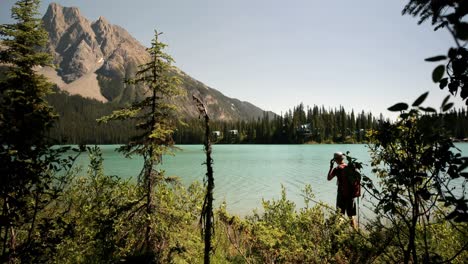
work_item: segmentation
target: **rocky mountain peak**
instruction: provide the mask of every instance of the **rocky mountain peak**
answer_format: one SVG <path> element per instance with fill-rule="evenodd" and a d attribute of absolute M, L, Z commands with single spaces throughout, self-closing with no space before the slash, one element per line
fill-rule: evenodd
<path fill-rule="evenodd" d="M 98 20 L 92 23 L 92 27 L 97 36 L 107 35 L 108 34 L 112 31 L 112 27 L 109 23 L 104 17 L 100 16 Z"/>
<path fill-rule="evenodd" d="M 146 88 L 142 86 L 128 85 L 124 83 L 125 79 L 132 78 L 138 69 L 138 65 L 148 62 L 150 57 L 145 47 L 134 38 L 122 27 L 111 24 L 102 16 L 92 23 L 82 16 L 77 7 L 64 7 L 52 2 L 43 18 L 45 28 L 49 34 L 48 50 L 53 56 L 56 68 L 46 70 L 45 74 L 62 89 L 72 94 L 77 94 L 104 102 L 128 103 L 143 98 L 146 94 Z M 207 105 L 211 113 L 217 113 L 212 117 L 216 119 L 232 120 L 263 115 L 262 110 L 245 102 L 226 97 L 214 89 L 208 87 L 179 70 L 175 68 L 174 73 L 180 76 L 183 80 L 183 88 L 188 91 L 187 96 L 178 101 L 181 107 L 188 116 L 196 116 L 197 112 L 192 103 L 191 95 L 195 94 L 206 100 Z"/>
<path fill-rule="evenodd" d="M 103 57 L 100 47 L 90 23 L 87 19 L 82 16 L 78 8 L 74 7 L 64 7 L 55 3 L 51 3 L 43 19 L 45 27 L 49 34 L 48 50 L 52 53 L 54 60 L 54 64 L 58 66 L 58 74 L 66 83 L 70 83 L 90 72 L 95 71 L 96 66 Z"/>
<path fill-rule="evenodd" d="M 63 11 L 62 12 L 64 16 L 65 21 L 70 24 L 75 22 L 77 19 L 81 19 L 83 18 L 78 8 L 76 7 L 63 7 L 57 4 L 54 5 L 58 8 L 62 8 Z"/>
<path fill-rule="evenodd" d="M 96 40 L 101 46 L 101 50 L 105 56 L 109 56 L 119 42 L 119 40 L 115 38 L 113 26 L 103 17 L 101 16 L 99 19 L 91 24 L 92 29 L 94 32 L 96 36 Z"/>
<path fill-rule="evenodd" d="M 43 18 L 44 25 L 49 34 L 52 44 L 56 44 L 63 34 L 68 27 L 73 24 L 80 20 L 80 14 L 78 9 L 73 7 L 68 8 L 60 6 L 60 5 L 55 3 L 51 3 L 48 8 Z"/>
<path fill-rule="evenodd" d="M 108 77 L 115 77 L 124 78 L 126 55 L 131 54 L 130 62 L 140 64 L 146 59 L 145 48 L 132 37 L 127 31 L 120 27 L 111 24 L 102 16 L 92 23 L 81 15 L 79 9 L 75 7 L 64 7 L 55 3 L 51 3 L 43 19 L 45 27 L 49 34 L 50 39 L 47 47 L 54 58 L 54 64 L 58 66 L 58 74 L 65 83 L 70 83 L 88 74 L 101 70 L 100 72 Z"/>
<path fill-rule="evenodd" d="M 99 16 L 98 20 L 96 22 L 104 24 L 109 24 L 109 23 L 105 17 L 101 16 Z"/>

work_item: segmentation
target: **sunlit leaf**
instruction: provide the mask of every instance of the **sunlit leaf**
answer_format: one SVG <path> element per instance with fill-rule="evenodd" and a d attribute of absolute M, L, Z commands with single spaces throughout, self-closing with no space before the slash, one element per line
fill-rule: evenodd
<path fill-rule="evenodd" d="M 420 96 L 416 99 L 412 105 L 412 106 L 416 107 L 420 105 L 424 102 L 427 97 L 429 93 L 430 92 L 426 92 Z"/>
<path fill-rule="evenodd" d="M 408 104 L 404 103 L 398 103 L 388 108 L 388 110 L 394 112 L 407 110 L 408 108 Z"/>
<path fill-rule="evenodd" d="M 425 61 L 430 62 L 434 62 L 443 60 L 447 59 L 447 57 L 443 55 L 438 55 L 440 56 L 429 57 L 431 58 L 426 58 Z"/>
<path fill-rule="evenodd" d="M 432 78 L 435 83 L 438 83 L 442 78 L 444 74 L 445 70 L 445 65 L 439 65 L 434 69 L 432 74 Z"/>

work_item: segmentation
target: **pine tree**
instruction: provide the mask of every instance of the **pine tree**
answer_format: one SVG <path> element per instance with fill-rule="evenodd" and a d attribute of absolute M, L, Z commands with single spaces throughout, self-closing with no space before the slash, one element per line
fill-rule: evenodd
<path fill-rule="evenodd" d="M 135 154 L 144 157 L 144 165 L 139 177 L 139 184 L 144 189 L 146 221 L 145 240 L 143 244 L 144 254 L 151 262 L 160 260 L 161 248 L 158 244 L 157 237 L 154 226 L 159 224 L 154 222 L 157 205 L 154 196 L 156 186 L 165 180 L 163 172 L 157 168 L 162 161 L 163 155 L 171 153 L 174 146 L 173 134 L 177 124 L 177 107 L 169 102 L 173 97 L 183 94 L 179 87 L 181 81 L 175 76 L 170 74 L 172 57 L 162 51 L 167 45 L 159 41 L 160 32 L 155 31 L 155 36 L 148 51 L 151 57 L 150 61 L 140 66 L 134 78 L 127 81 L 130 85 L 145 85 L 150 95 L 141 101 L 134 103 L 131 107 L 116 111 L 110 115 L 100 119 L 101 123 L 111 120 L 136 120 L 136 129 L 141 132 L 126 145 L 119 149 L 128 157 Z"/>
<path fill-rule="evenodd" d="M 1 216 L 0 233 L 2 241 L 0 247 L 1 261 L 41 262 L 40 257 L 47 254 L 47 250 L 53 248 L 52 244 L 40 242 L 47 240 L 47 225 L 43 225 L 42 221 L 47 222 L 40 214 L 45 207 L 59 195 L 60 189 L 55 179 L 54 171 L 58 170 L 58 152 L 51 149 L 46 136 L 49 130 L 56 120 L 56 116 L 44 97 L 51 92 L 51 85 L 45 77 L 36 73 L 35 69 L 49 64 L 51 60 L 49 55 L 39 50 L 45 46 L 47 39 L 47 34 L 43 28 L 37 12 L 40 0 L 19 0 L 12 8 L 12 17 L 17 23 L 1 25 L 0 30 L 1 41 L 0 62 L 4 69 L 0 82 L 0 196 Z"/>

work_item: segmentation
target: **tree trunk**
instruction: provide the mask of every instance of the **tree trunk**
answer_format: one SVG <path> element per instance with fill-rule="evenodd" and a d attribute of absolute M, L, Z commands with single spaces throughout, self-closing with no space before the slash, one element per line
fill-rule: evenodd
<path fill-rule="evenodd" d="M 214 179 L 212 165 L 212 161 L 211 154 L 212 150 L 211 146 L 210 137 L 209 116 L 208 116 L 206 108 L 200 99 L 193 95 L 193 99 L 195 100 L 197 107 L 201 115 L 203 115 L 205 122 L 205 140 L 204 144 L 206 156 L 206 160 L 207 172 L 206 174 L 207 178 L 207 191 L 204 202 L 202 210 L 202 214 L 200 222 L 205 224 L 202 227 L 204 231 L 204 241 L 205 245 L 204 252 L 204 263 L 209 264 L 210 262 L 211 242 L 211 238 L 214 230 L 213 225 L 213 201 Z"/>
<path fill-rule="evenodd" d="M 204 264 L 209 264 L 210 262 L 211 241 L 213 226 L 213 221 L 212 223 L 213 215 L 213 195 L 214 183 L 213 170 L 211 164 L 212 163 L 211 154 L 212 149 L 211 148 L 210 136 L 209 119 L 208 114 L 205 117 L 205 127 L 206 125 L 205 134 L 206 141 L 205 144 L 207 172 L 208 183 L 207 188 L 207 202 L 206 213 L 205 236 Z"/>
<path fill-rule="evenodd" d="M 146 172 L 146 184 L 147 182 L 146 191 L 146 208 L 147 220 L 145 236 L 145 245 L 146 253 L 153 253 L 155 248 L 153 237 L 153 231 L 151 226 L 152 222 L 152 217 L 154 205 L 154 201 L 153 197 L 155 178 L 154 180 L 153 166 L 154 162 L 150 161 L 147 165 Z"/>
<path fill-rule="evenodd" d="M 415 200 L 412 211 L 412 216 L 411 223 L 409 229 L 409 237 L 408 246 L 405 252 L 404 257 L 404 262 L 405 264 L 410 263 L 411 257 L 412 255 L 412 261 L 413 263 L 417 263 L 417 254 L 415 241 L 416 239 L 416 232 L 417 224 L 419 216 L 419 199 L 416 194 L 415 196 Z"/>

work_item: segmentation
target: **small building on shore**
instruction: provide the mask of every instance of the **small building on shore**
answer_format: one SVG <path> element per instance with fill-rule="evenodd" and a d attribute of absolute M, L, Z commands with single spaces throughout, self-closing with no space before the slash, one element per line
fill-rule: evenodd
<path fill-rule="evenodd" d="M 311 124 L 309 123 L 308 123 L 300 125 L 297 129 L 297 132 L 301 134 L 310 134 L 312 129 L 311 128 Z"/>

